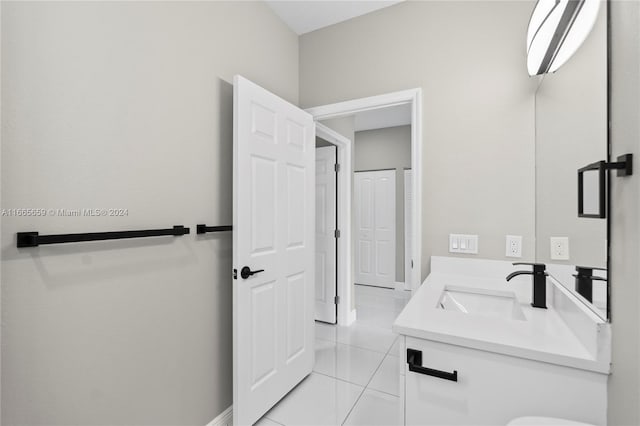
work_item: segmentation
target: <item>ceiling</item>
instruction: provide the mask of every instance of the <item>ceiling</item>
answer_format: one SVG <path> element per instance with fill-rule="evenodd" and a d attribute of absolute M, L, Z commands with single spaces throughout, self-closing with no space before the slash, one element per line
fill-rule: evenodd
<path fill-rule="evenodd" d="M 299 35 L 303 34 L 360 16 L 399 3 L 405 0 L 361 0 L 357 1 L 349 0 L 343 0 L 339 1 L 331 0 L 317 1 L 319 0 L 290 0 L 286 1 L 278 0 L 264 0 L 271 8 L 293 31 Z"/>

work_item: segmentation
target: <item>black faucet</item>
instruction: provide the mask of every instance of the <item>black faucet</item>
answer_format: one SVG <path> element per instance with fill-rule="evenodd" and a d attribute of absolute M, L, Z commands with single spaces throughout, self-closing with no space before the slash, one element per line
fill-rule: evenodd
<path fill-rule="evenodd" d="M 594 270 L 607 271 L 603 268 L 589 267 L 576 266 L 577 273 L 572 275 L 575 277 L 575 290 L 586 299 L 590 302 L 593 302 L 593 280 L 607 281 L 607 278 L 592 275 Z"/>
<path fill-rule="evenodd" d="M 545 271 L 546 267 L 545 264 L 520 262 L 516 262 L 512 265 L 526 265 L 533 266 L 533 271 L 516 271 L 510 274 L 506 278 L 507 282 L 519 275 L 533 275 L 532 300 L 531 306 L 538 308 L 546 309 L 546 276 L 548 275 Z"/>

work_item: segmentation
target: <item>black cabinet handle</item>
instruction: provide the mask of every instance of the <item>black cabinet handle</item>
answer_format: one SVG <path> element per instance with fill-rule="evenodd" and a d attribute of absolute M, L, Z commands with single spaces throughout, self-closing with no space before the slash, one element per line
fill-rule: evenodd
<path fill-rule="evenodd" d="M 427 375 L 439 378 L 456 382 L 458 381 L 457 374 L 457 370 L 454 370 L 452 373 L 425 367 L 422 366 L 422 351 L 407 348 L 407 362 L 409 367 L 409 371 Z"/>
<path fill-rule="evenodd" d="M 241 273 L 240 274 L 243 279 L 246 279 L 253 275 L 264 271 L 263 269 L 254 271 L 250 271 L 252 270 L 247 266 L 245 266 L 241 269 Z"/>

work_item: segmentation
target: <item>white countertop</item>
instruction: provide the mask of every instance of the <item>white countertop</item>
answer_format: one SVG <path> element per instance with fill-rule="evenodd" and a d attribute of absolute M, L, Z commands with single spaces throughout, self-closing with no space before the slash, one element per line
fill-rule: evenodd
<path fill-rule="evenodd" d="M 549 280 L 547 294 L 547 309 L 534 308 L 530 305 L 531 277 L 517 278 L 508 283 L 503 277 L 497 278 L 504 272 L 505 264 L 512 270 L 517 269 L 506 262 L 500 262 L 498 273 L 474 274 L 463 268 L 459 271 L 451 267 L 440 268 L 432 262 L 432 272 L 414 295 L 393 325 L 393 330 L 399 334 L 471 348 L 608 374 L 610 370 L 610 338 L 608 324 L 581 308 L 580 302 L 569 300 L 570 294 Z M 514 292 L 527 320 L 506 319 L 465 313 L 437 308 L 442 292 L 448 286 L 467 287 Z M 456 259 L 454 263 L 463 260 Z M 500 261 L 485 261 L 496 263 Z"/>

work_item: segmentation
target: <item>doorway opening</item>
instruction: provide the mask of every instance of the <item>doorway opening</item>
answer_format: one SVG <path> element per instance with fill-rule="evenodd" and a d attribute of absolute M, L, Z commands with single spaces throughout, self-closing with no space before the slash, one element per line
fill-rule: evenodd
<path fill-rule="evenodd" d="M 348 326 L 358 318 L 355 306 L 355 284 L 369 284 L 398 289 L 416 290 L 421 283 L 421 191 L 422 165 L 421 88 L 403 91 L 316 107 L 307 109 L 316 122 L 316 136 L 336 147 L 336 154 L 339 170 L 336 177 L 336 228 L 337 232 L 336 249 L 335 285 L 337 324 Z M 408 121 L 400 124 L 411 127 L 407 131 L 410 137 L 410 166 L 393 167 L 393 172 L 356 167 L 355 126 L 352 132 L 336 131 L 339 126 L 328 126 L 326 122 L 361 116 L 360 122 L 370 118 L 375 124 L 369 129 L 385 127 L 398 127 L 398 123 L 384 126 L 379 123 L 383 116 L 393 117 L 393 112 L 406 114 Z M 400 210 L 402 217 L 389 218 L 394 226 L 393 237 L 373 228 L 370 232 L 379 234 L 379 240 L 375 235 L 367 240 L 359 226 L 354 214 L 362 210 L 363 201 L 367 201 L 366 197 L 354 198 L 366 192 L 379 191 L 384 200 L 384 191 L 393 189 L 393 198 L 401 200 L 403 208 L 386 210 L 383 215 Z M 367 250 L 377 244 L 387 248 L 386 260 L 380 276 L 374 278 L 373 282 L 357 283 L 364 280 L 362 270 L 371 270 L 372 264 L 362 266 L 368 258 L 376 261 Z M 406 251 L 409 255 L 397 255 L 395 235 L 397 231 L 402 233 L 403 247 L 399 252 Z M 375 187 L 376 174 L 379 174 L 380 188 Z M 395 204 L 378 202 L 380 208 Z M 375 203 L 368 203 L 369 208 L 375 208 Z M 396 223 L 406 221 L 406 227 Z M 405 182 L 399 186 L 397 180 Z M 360 262 L 360 270 L 355 268 Z M 361 186 L 363 180 L 369 180 Z M 384 227 L 389 229 L 388 222 Z"/>

